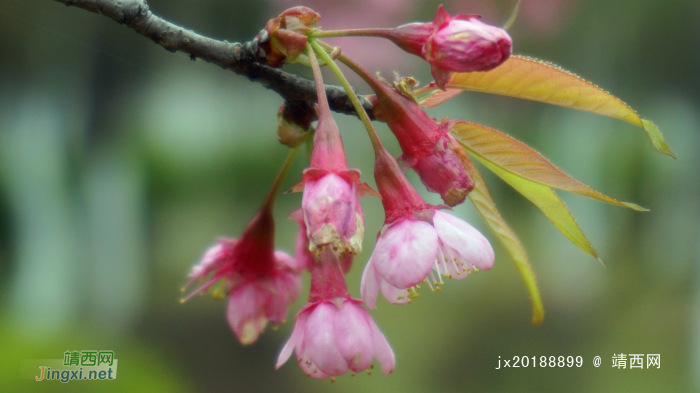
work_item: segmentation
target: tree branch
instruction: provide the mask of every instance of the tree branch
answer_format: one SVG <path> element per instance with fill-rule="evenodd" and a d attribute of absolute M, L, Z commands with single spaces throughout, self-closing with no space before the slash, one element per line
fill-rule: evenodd
<path fill-rule="evenodd" d="M 199 58 L 246 77 L 251 81 L 260 83 L 265 87 L 276 92 L 287 101 L 307 101 L 316 102 L 315 82 L 260 63 L 257 57 L 257 43 L 253 41 L 243 44 L 220 41 L 203 36 L 167 21 L 153 14 L 144 0 L 54 0 L 67 6 L 72 6 L 107 16 L 120 24 L 125 25 L 139 34 L 144 35 L 171 52 L 181 51 L 188 54 L 194 59 Z M 340 86 L 326 85 L 326 91 L 331 109 L 340 113 L 357 115 L 345 91 Z M 363 106 L 370 116 L 372 116 L 372 104 L 360 95 Z"/>

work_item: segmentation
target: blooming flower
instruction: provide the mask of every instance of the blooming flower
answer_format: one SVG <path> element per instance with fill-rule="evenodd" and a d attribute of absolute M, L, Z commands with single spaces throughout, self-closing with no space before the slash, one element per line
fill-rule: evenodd
<path fill-rule="evenodd" d="M 332 377 L 344 374 L 349 370 L 359 372 L 369 369 L 373 358 L 377 358 L 385 375 L 392 372 L 395 366 L 395 357 L 385 338 L 365 309 L 360 306 L 361 302 L 350 297 L 347 291 L 345 283 L 336 255 L 327 248 L 315 256 L 312 271 L 312 281 L 309 302 L 297 315 L 296 323 L 290 338 L 283 348 L 277 361 L 276 368 L 282 367 L 294 351 L 300 366 L 307 375 L 316 378 Z"/>
<path fill-rule="evenodd" d="M 374 251 L 364 271 L 361 284 L 361 293 L 364 301 L 370 309 L 375 309 L 377 295 L 380 290 L 389 303 L 404 304 L 408 302 L 412 294 L 411 288 L 426 280 L 431 287 L 430 277 L 437 286 L 443 284 L 442 277 L 460 279 L 466 278 L 472 271 L 491 269 L 494 261 L 494 252 L 489 242 L 480 232 L 464 221 L 452 215 L 434 209 L 432 224 L 421 219 L 405 218 L 389 226 L 378 240 Z"/>
<path fill-rule="evenodd" d="M 206 283 L 188 295 L 183 301 L 187 300 L 197 293 L 205 292 L 221 280 L 224 288 L 229 297 L 227 316 L 228 323 L 242 344 L 247 345 L 255 342 L 268 323 L 281 324 L 286 317 L 287 309 L 297 298 L 301 290 L 300 267 L 293 258 L 282 252 L 275 252 L 273 248 L 274 222 L 269 209 L 264 208 L 251 222 L 239 240 L 220 239 L 218 244 L 210 248 L 204 255 L 200 263 L 192 268 L 190 275 L 191 279 L 186 287 L 196 280 L 210 278 Z"/>
<path fill-rule="evenodd" d="M 453 18 L 439 5 L 434 21 L 430 23 L 413 23 L 400 26 L 388 32 L 385 36 L 393 41 L 400 47 L 408 52 L 421 57 L 430 63 L 432 75 L 439 87 L 443 89 L 453 72 L 488 71 L 502 64 L 512 54 L 512 39 L 505 30 L 480 22 L 477 15 L 457 15 Z"/>
<path fill-rule="evenodd" d="M 429 278 L 438 286 L 443 283 L 442 276 L 459 279 L 467 277 L 469 273 L 478 269 L 486 270 L 492 267 L 494 260 L 494 252 L 489 242 L 479 232 L 464 221 L 449 214 L 438 211 L 436 207 L 426 204 L 400 171 L 397 164 L 385 150 L 376 154 L 375 169 L 375 176 L 386 214 L 385 225 L 381 231 L 374 251 L 363 273 L 361 284 L 361 293 L 364 301 L 370 309 L 376 308 L 376 300 L 379 290 L 389 302 L 396 304 L 404 304 L 416 295 L 414 287 L 425 280 L 432 287 Z M 437 274 L 437 280 L 431 269 Z"/>

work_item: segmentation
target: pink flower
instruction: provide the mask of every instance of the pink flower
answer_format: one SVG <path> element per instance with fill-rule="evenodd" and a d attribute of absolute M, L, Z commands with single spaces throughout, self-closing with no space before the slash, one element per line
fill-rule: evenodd
<path fill-rule="evenodd" d="M 350 298 L 336 255 L 327 249 L 320 252 L 319 257 L 314 257 L 311 288 L 309 302 L 299 313 L 291 337 L 282 350 L 277 361 L 276 368 L 281 367 L 289 358 L 294 350 L 300 366 L 306 374 L 315 378 L 322 378 L 338 376 L 344 374 L 349 370 L 357 373 L 372 367 L 372 359 L 377 358 L 385 375 L 391 373 L 395 366 L 394 354 L 383 335 L 365 309 L 360 306 L 361 301 Z"/>
<path fill-rule="evenodd" d="M 430 23 L 413 23 L 401 26 L 391 30 L 386 36 L 407 52 L 420 56 L 431 64 L 431 72 L 438 86 L 443 89 L 453 72 L 488 71 L 502 64 L 512 54 L 512 39 L 505 30 L 480 22 L 477 15 L 458 15 L 451 17 L 440 5 L 438 9 L 434 21 Z"/>
<path fill-rule="evenodd" d="M 438 211 L 436 207 L 426 204 L 401 172 L 397 164 L 386 150 L 378 150 L 375 155 L 375 177 L 385 211 L 385 226 L 381 231 L 374 251 L 363 273 L 361 284 L 361 293 L 364 301 L 370 309 L 376 308 L 376 300 L 379 290 L 391 304 L 404 304 L 417 295 L 414 288 L 424 280 L 432 287 L 428 279 L 432 278 L 436 286 L 443 284 L 442 276 L 462 279 L 477 268 L 484 270 L 490 269 L 494 261 L 494 253 L 488 241 L 475 229 L 465 222 L 449 214 Z M 437 274 L 437 280 L 431 269 Z"/>
<path fill-rule="evenodd" d="M 205 292 L 222 279 L 222 288 L 229 297 L 227 319 L 231 328 L 243 345 L 249 345 L 256 341 L 268 323 L 281 324 L 286 317 L 288 307 L 296 300 L 301 290 L 300 267 L 293 258 L 282 252 L 275 252 L 273 248 L 274 222 L 268 209 L 264 208 L 250 223 L 240 240 L 220 239 L 218 244 L 210 248 L 205 254 L 199 264 L 193 267 L 190 275 L 191 279 L 186 286 L 198 279 L 205 279 L 210 276 L 206 283 L 188 295 L 183 302 L 200 292 Z M 215 291 L 214 295 L 224 296 Z"/>
<path fill-rule="evenodd" d="M 453 206 L 463 203 L 467 194 L 473 190 L 475 184 L 468 172 L 473 168 L 471 162 L 456 140 L 448 132 L 447 126 L 439 126 L 440 135 L 429 154 L 416 154 L 404 153 L 400 158 L 404 164 L 414 169 L 429 192 L 439 193 L 446 205 Z"/>
<path fill-rule="evenodd" d="M 362 249 L 362 242 L 364 235 L 364 218 L 358 194 L 357 185 L 360 175 L 359 171 L 350 170 L 339 172 L 323 171 L 308 169 L 303 173 L 304 185 L 302 204 L 307 232 L 310 242 L 310 250 L 315 251 L 321 247 L 330 246 L 340 254 L 351 253 L 359 253 Z"/>
<path fill-rule="evenodd" d="M 364 218 L 359 200 L 360 196 L 377 194 L 368 185 L 359 181 L 361 174 L 359 170 L 349 170 L 340 133 L 332 117 L 319 71 L 316 78 L 318 102 L 318 122 L 314 136 L 310 167 L 303 172 L 303 181 L 291 190 L 297 192 L 303 189 L 302 208 L 308 237 L 310 241 L 309 247 L 312 252 L 330 246 L 340 256 L 349 253 L 358 254 L 362 249 L 362 242 L 364 235 Z"/>
<path fill-rule="evenodd" d="M 424 220 L 409 218 L 402 219 L 390 225 L 378 240 L 374 251 L 364 271 L 361 283 L 361 292 L 363 300 L 371 310 L 376 308 L 377 295 L 380 290 L 388 302 L 395 304 L 406 304 L 412 294 L 409 289 L 426 280 L 431 287 L 430 277 L 436 286 L 443 284 L 442 277 L 461 279 L 466 278 L 473 271 L 490 269 L 494 262 L 494 252 L 488 240 L 479 232 L 463 220 L 444 212 L 434 210 L 432 224 Z"/>

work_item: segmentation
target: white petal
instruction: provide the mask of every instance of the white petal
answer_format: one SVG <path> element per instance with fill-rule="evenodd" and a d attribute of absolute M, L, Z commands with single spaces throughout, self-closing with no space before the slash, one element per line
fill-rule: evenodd
<path fill-rule="evenodd" d="M 441 242 L 455 250 L 467 262 L 474 265 L 482 270 L 487 270 L 492 267 L 495 259 L 494 252 L 489 242 L 481 233 L 466 222 L 452 215 L 438 211 L 436 211 L 433 219 L 436 231 Z"/>

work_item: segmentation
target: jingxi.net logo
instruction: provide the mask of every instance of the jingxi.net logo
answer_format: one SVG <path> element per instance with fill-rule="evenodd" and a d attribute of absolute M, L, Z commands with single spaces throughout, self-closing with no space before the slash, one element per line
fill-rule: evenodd
<path fill-rule="evenodd" d="M 38 382 L 45 381 L 58 381 L 65 383 L 75 380 L 111 380 L 116 379 L 117 373 L 117 359 L 115 358 L 114 351 L 108 350 L 83 350 L 81 351 L 65 351 L 63 359 L 40 359 L 22 360 L 21 368 L 22 372 L 21 378 L 31 378 Z"/>

